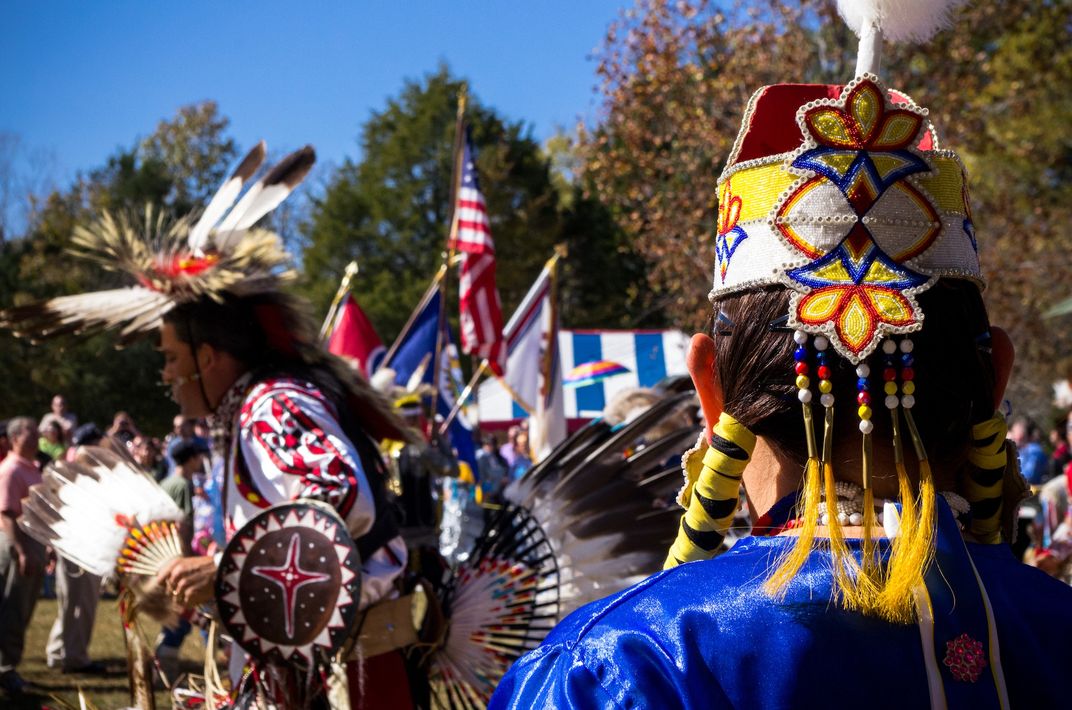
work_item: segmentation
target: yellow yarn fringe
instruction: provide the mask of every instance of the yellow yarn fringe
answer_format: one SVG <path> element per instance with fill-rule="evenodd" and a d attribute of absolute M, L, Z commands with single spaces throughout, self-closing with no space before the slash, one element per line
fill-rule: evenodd
<path fill-rule="evenodd" d="M 898 475 L 902 478 L 901 492 L 902 510 L 911 512 L 911 517 L 902 513 L 898 536 L 894 540 L 888 567 L 888 575 L 884 586 L 878 597 L 876 612 L 888 621 L 907 624 L 914 622 L 916 613 L 912 589 L 923 584 L 923 575 L 930 564 L 934 553 L 936 489 L 928 460 L 920 459 L 920 481 L 918 502 L 912 491 L 910 481 L 906 487 L 907 475 L 903 463 L 898 466 Z"/>
<path fill-rule="evenodd" d="M 873 488 L 869 486 L 864 489 L 863 500 L 863 513 L 862 572 L 877 589 L 885 584 L 882 578 L 883 567 L 879 563 L 876 546 L 873 537 L 877 521 L 875 511 L 874 495 Z"/>
<path fill-rule="evenodd" d="M 864 574 L 846 543 L 836 508 L 836 484 L 832 465 L 828 462 L 823 463 L 827 509 L 829 544 L 835 583 L 845 608 L 852 610 L 861 610 L 872 606 L 878 591 L 868 577 Z"/>
<path fill-rule="evenodd" d="M 820 460 L 816 457 L 810 457 L 806 464 L 804 474 L 804 489 L 802 498 L 803 520 L 799 534 L 793 547 L 782 556 L 776 568 L 764 584 L 764 589 L 768 595 L 779 599 L 784 598 L 788 585 L 800 570 L 810 554 L 818 525 L 818 506 L 822 496 L 822 487 L 820 479 Z"/>

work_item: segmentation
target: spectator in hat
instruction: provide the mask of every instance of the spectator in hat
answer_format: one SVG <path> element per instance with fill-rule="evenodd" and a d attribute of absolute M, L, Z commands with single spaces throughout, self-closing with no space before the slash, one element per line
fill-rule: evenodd
<path fill-rule="evenodd" d="M 207 450 L 209 446 L 209 439 L 198 436 L 195 430 L 195 420 L 177 414 L 173 422 L 173 432 L 165 439 L 166 459 L 168 463 L 169 472 L 173 472 L 177 463 L 174 456 L 174 451 L 183 444 L 194 442 L 202 446 Z"/>
<path fill-rule="evenodd" d="M 208 446 L 202 440 L 195 439 L 188 441 L 183 441 L 172 447 L 171 455 L 175 463 L 172 473 L 161 482 L 161 486 L 177 504 L 184 514 L 182 529 L 185 544 L 189 545 L 192 526 L 194 489 L 193 484 L 194 474 L 204 474 L 204 461 L 209 452 Z"/>

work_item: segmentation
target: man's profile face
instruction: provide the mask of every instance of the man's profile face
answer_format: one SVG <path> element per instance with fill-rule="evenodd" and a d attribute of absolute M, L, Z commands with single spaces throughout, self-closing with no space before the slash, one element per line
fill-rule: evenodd
<path fill-rule="evenodd" d="M 158 348 L 164 359 L 161 377 L 164 384 L 171 385 L 171 397 L 179 406 L 181 415 L 186 418 L 206 416 L 209 414 L 203 397 L 191 348 L 179 339 L 173 325 L 165 322 L 160 331 L 160 342 Z"/>

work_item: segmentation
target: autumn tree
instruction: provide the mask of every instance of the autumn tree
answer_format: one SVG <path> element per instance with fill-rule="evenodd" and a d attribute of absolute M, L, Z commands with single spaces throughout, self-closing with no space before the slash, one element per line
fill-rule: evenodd
<path fill-rule="evenodd" d="M 191 207 L 205 204 L 221 183 L 238 152 L 234 140 L 226 135 L 230 120 L 221 114 L 215 100 L 182 106 L 171 119 L 161 120 L 152 134 L 141 142 L 137 151 L 143 161 L 157 163 L 165 167 L 171 182 L 167 201 L 177 207 Z"/>
<path fill-rule="evenodd" d="M 762 85 L 786 82 L 846 83 L 853 76 L 857 40 L 838 18 L 833 0 L 736 2 L 641 0 L 609 28 L 596 69 L 603 103 L 599 119 L 584 135 L 584 177 L 649 264 L 649 284 L 676 323 L 699 327 L 708 315 L 706 300 L 714 254 L 715 184 L 734 140 L 748 97 Z M 1072 79 L 1072 4 L 1027 0 L 999 3 L 971 2 L 956 14 L 956 26 L 924 46 L 887 46 L 883 79 L 927 106 L 945 144 L 962 155 L 970 174 L 974 214 L 984 271 L 990 282 L 987 298 L 994 322 L 1008 323 L 1021 353 L 1009 396 L 1025 409 L 1044 411 L 1057 360 L 1072 352 L 1072 328 L 1043 322 L 1039 314 L 1069 291 L 1054 291 L 1054 284 L 1072 284 L 1072 238 L 1063 227 L 1069 219 L 1072 95 L 1062 90 Z"/>

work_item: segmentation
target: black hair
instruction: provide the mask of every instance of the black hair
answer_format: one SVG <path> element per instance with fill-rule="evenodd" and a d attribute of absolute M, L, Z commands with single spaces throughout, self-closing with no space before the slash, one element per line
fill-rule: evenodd
<path fill-rule="evenodd" d="M 994 371 L 989 344 L 989 322 L 979 289 L 971 282 L 945 278 L 916 297 L 925 316 L 923 330 L 909 335 L 915 344 L 917 389 L 914 415 L 930 457 L 953 471 L 963 463 L 971 442 L 970 427 L 993 416 Z M 789 306 L 789 291 L 772 287 L 720 299 L 715 309 L 725 313 L 733 324 L 729 335 L 715 334 L 717 379 L 722 386 L 725 410 L 757 435 L 767 437 L 782 454 L 802 463 L 807 454 L 793 374 L 795 344 L 791 333 L 771 328 L 772 323 L 784 318 Z M 839 408 L 835 441 L 850 441 L 846 435 L 856 430 L 856 381 L 855 366 L 839 356 L 831 364 L 835 401 L 853 403 Z M 874 398 L 875 426 L 890 429 L 889 419 L 880 394 Z"/>
<path fill-rule="evenodd" d="M 197 455 L 208 453 L 208 447 L 204 444 L 196 440 L 182 441 L 176 444 L 171 450 L 170 455 L 177 465 L 183 465 Z"/>

